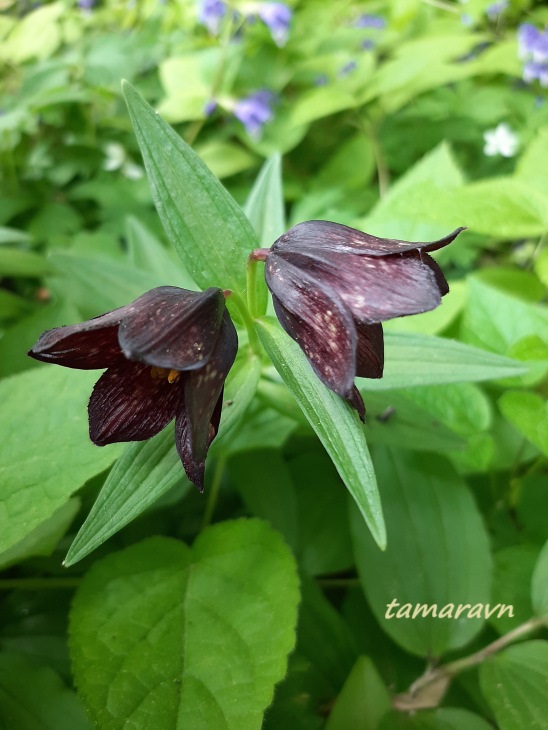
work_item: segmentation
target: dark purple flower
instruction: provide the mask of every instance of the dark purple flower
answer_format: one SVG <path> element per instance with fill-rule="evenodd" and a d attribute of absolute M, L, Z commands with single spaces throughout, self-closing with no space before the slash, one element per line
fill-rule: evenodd
<path fill-rule="evenodd" d="M 84 370 L 107 368 L 94 387 L 88 406 L 90 439 L 99 446 L 117 442 L 146 440 L 157 434 L 175 418 L 175 443 L 188 478 L 203 491 L 204 464 L 209 446 L 217 433 L 220 421 L 224 383 L 237 352 L 237 335 L 225 305 L 223 291 L 215 288 L 194 292 L 165 285 L 147 292 L 130 304 L 80 324 L 56 328 L 43 333 L 28 354 L 38 360 Z"/>
<path fill-rule="evenodd" d="M 292 17 L 292 10 L 283 3 L 273 2 L 263 2 L 260 6 L 258 10 L 259 17 L 269 29 L 275 43 L 279 46 L 284 46 L 288 39 L 290 24 Z"/>
<path fill-rule="evenodd" d="M 233 111 L 234 115 L 239 121 L 243 123 L 249 135 L 254 138 L 259 137 L 263 127 L 272 117 L 271 105 L 275 96 L 269 90 L 261 90 L 245 98 L 238 101 L 235 105 Z"/>
<path fill-rule="evenodd" d="M 251 255 L 254 260 L 265 260 L 265 278 L 272 295 L 276 314 L 284 330 L 300 345 L 314 370 L 325 385 L 349 401 L 364 420 L 365 408 L 354 382 L 355 377 L 382 378 L 384 360 L 382 320 L 424 312 L 436 308 L 449 288 L 439 266 L 427 253 L 448 245 L 463 229 L 458 229 L 444 238 L 430 243 L 414 243 L 376 237 L 340 224 L 324 221 L 309 221 L 297 225 L 284 234 L 268 249 L 259 249 Z"/>
<path fill-rule="evenodd" d="M 221 0 L 201 0 L 199 9 L 198 18 L 199 22 L 205 26 L 212 35 L 218 35 L 223 17 L 225 16 L 227 10 L 226 3 Z"/>
<path fill-rule="evenodd" d="M 355 24 L 356 27 L 363 28 L 385 29 L 386 23 L 385 19 L 380 16 L 375 15 L 371 14 L 362 14 L 358 19 Z"/>

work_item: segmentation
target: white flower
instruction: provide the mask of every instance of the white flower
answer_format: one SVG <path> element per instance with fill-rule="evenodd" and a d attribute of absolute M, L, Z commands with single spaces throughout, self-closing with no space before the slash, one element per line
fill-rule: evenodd
<path fill-rule="evenodd" d="M 103 162 L 103 169 L 107 171 L 112 171 L 119 170 L 127 178 L 133 180 L 142 178 L 144 174 L 143 168 L 132 162 L 128 157 L 126 151 L 123 146 L 118 143 L 112 142 L 106 144 L 104 148 L 105 158 Z"/>
<path fill-rule="evenodd" d="M 504 157 L 514 157 L 519 146 L 519 141 L 517 136 L 507 123 L 500 123 L 496 128 L 486 131 L 483 136 L 485 143 L 483 152 L 487 156 L 493 156 L 500 155 Z"/>

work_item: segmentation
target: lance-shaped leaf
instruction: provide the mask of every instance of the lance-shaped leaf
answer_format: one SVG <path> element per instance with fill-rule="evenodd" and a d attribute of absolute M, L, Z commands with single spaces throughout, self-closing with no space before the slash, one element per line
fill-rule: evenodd
<path fill-rule="evenodd" d="M 241 293 L 246 292 L 245 265 L 248 252 L 256 246 L 256 237 L 251 225 L 237 204 L 191 148 L 158 115 L 144 100 L 130 84 L 124 81 L 123 90 L 137 139 L 140 146 L 156 206 L 168 237 L 182 260 L 186 269 L 199 286 L 206 288 L 213 285 L 223 289 L 230 288 Z"/>
<path fill-rule="evenodd" d="M 262 318 L 257 323 L 260 339 L 285 383 L 300 405 L 306 417 L 333 461 L 342 479 L 353 497 L 377 544 L 384 550 L 386 543 L 385 528 L 375 476 L 363 429 L 358 416 L 344 400 L 323 385 L 312 370 L 300 348 L 281 330 L 272 318 Z"/>

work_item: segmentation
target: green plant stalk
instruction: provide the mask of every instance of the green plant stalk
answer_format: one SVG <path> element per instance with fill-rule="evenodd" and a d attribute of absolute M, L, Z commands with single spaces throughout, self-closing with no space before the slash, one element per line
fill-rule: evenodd
<path fill-rule="evenodd" d="M 70 589 L 77 588 L 80 584 L 81 580 L 78 578 L 22 578 L 20 579 L 10 579 L 0 580 L 0 590 L 34 590 L 57 589 Z"/>
<path fill-rule="evenodd" d="M 232 304 L 239 316 L 240 320 L 244 325 L 247 331 L 249 340 L 250 347 L 254 354 L 261 355 L 263 351 L 256 331 L 253 319 L 246 304 L 240 295 L 232 291 L 227 300 L 228 307 Z"/>
<path fill-rule="evenodd" d="M 489 658 L 528 634 L 540 628 L 548 626 L 548 617 L 533 617 L 527 621 L 477 652 L 434 669 L 430 668 L 410 686 L 408 693 L 394 697 L 393 702 L 395 708 L 405 710 L 409 709 L 408 699 L 415 697 L 432 685 L 445 682 L 448 684 L 452 678 L 461 672 L 479 665 Z M 443 693 L 439 696 L 439 702 L 443 697 Z M 418 703 L 415 709 L 420 709 Z"/>
<path fill-rule="evenodd" d="M 226 461 L 226 456 L 224 455 L 220 455 L 216 463 L 212 483 L 208 494 L 208 498 L 204 512 L 201 529 L 202 530 L 208 527 L 211 522 L 219 494 Z"/>

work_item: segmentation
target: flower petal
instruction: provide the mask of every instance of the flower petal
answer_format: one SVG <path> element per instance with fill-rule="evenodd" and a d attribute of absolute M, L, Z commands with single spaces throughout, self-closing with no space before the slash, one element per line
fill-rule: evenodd
<path fill-rule="evenodd" d="M 37 360 L 57 364 L 67 367 L 79 369 L 98 369 L 108 367 L 123 358 L 118 341 L 118 325 L 122 318 L 125 307 L 123 307 L 79 324 L 65 326 L 52 329 L 43 333 L 27 355 Z"/>
<path fill-rule="evenodd" d="M 347 399 L 349 402 L 355 409 L 358 413 L 360 420 L 365 423 L 365 419 L 366 411 L 364 403 L 361 395 L 359 391 L 356 386 L 353 386 L 352 390 L 349 397 Z"/>
<path fill-rule="evenodd" d="M 312 255 L 324 251 L 373 256 L 384 256 L 414 250 L 434 251 L 450 244 L 465 227 L 458 228 L 448 235 L 436 241 L 430 242 L 409 242 L 396 239 L 387 239 L 374 236 L 338 223 L 326 221 L 308 221 L 295 226 L 281 236 L 272 246 L 272 251 L 278 253 L 284 252 L 305 253 Z"/>
<path fill-rule="evenodd" d="M 369 325 L 358 322 L 356 322 L 356 329 L 358 338 L 357 347 L 356 372 L 356 377 L 377 378 L 381 378 L 383 374 L 384 360 L 384 346 L 382 325 L 380 323 Z"/>
<path fill-rule="evenodd" d="M 153 436 L 163 429 L 175 416 L 180 409 L 183 398 L 184 378 L 188 377 L 183 374 L 174 382 L 170 383 L 167 378 L 152 378 L 151 367 L 144 364 L 125 360 L 120 364 L 110 367 L 101 377 L 94 387 L 88 406 L 90 437 L 93 442 L 99 446 L 119 442 L 144 440 Z"/>
<path fill-rule="evenodd" d="M 441 300 L 441 293 L 431 263 L 422 261 L 419 253 L 378 257 L 360 256 L 344 253 L 322 250 L 313 254 L 278 253 L 277 258 L 282 260 L 282 273 L 289 266 L 298 267 L 302 277 L 308 275 L 311 279 L 336 292 L 358 321 L 371 324 L 392 318 L 425 312 L 437 307 Z M 268 262 L 274 257 L 271 253 Z"/>
<path fill-rule="evenodd" d="M 343 397 L 348 398 L 353 386 L 356 357 L 356 334 L 354 322 L 350 312 L 335 292 L 327 288 L 290 263 L 275 254 L 270 254 L 265 265 L 265 274 L 267 283 L 272 293 L 275 311 L 282 327 L 300 346 L 318 376 L 326 386 Z"/>
<path fill-rule="evenodd" d="M 203 367 L 210 357 L 216 343 L 223 314 L 226 310 L 224 295 L 219 288 L 210 288 L 203 292 L 195 292 L 169 286 L 164 286 L 152 290 L 144 294 L 127 307 L 119 329 L 119 343 L 124 354 L 128 359 L 142 362 L 154 366 L 182 371 Z"/>
<path fill-rule="evenodd" d="M 203 492 L 205 459 L 210 445 L 217 433 L 220 419 L 224 382 L 236 356 L 238 343 L 236 330 L 226 309 L 222 321 L 218 339 L 208 361 L 204 367 L 190 372 L 185 376 L 185 388 L 184 407 L 177 413 L 175 438 L 177 449 L 188 477 Z"/>

